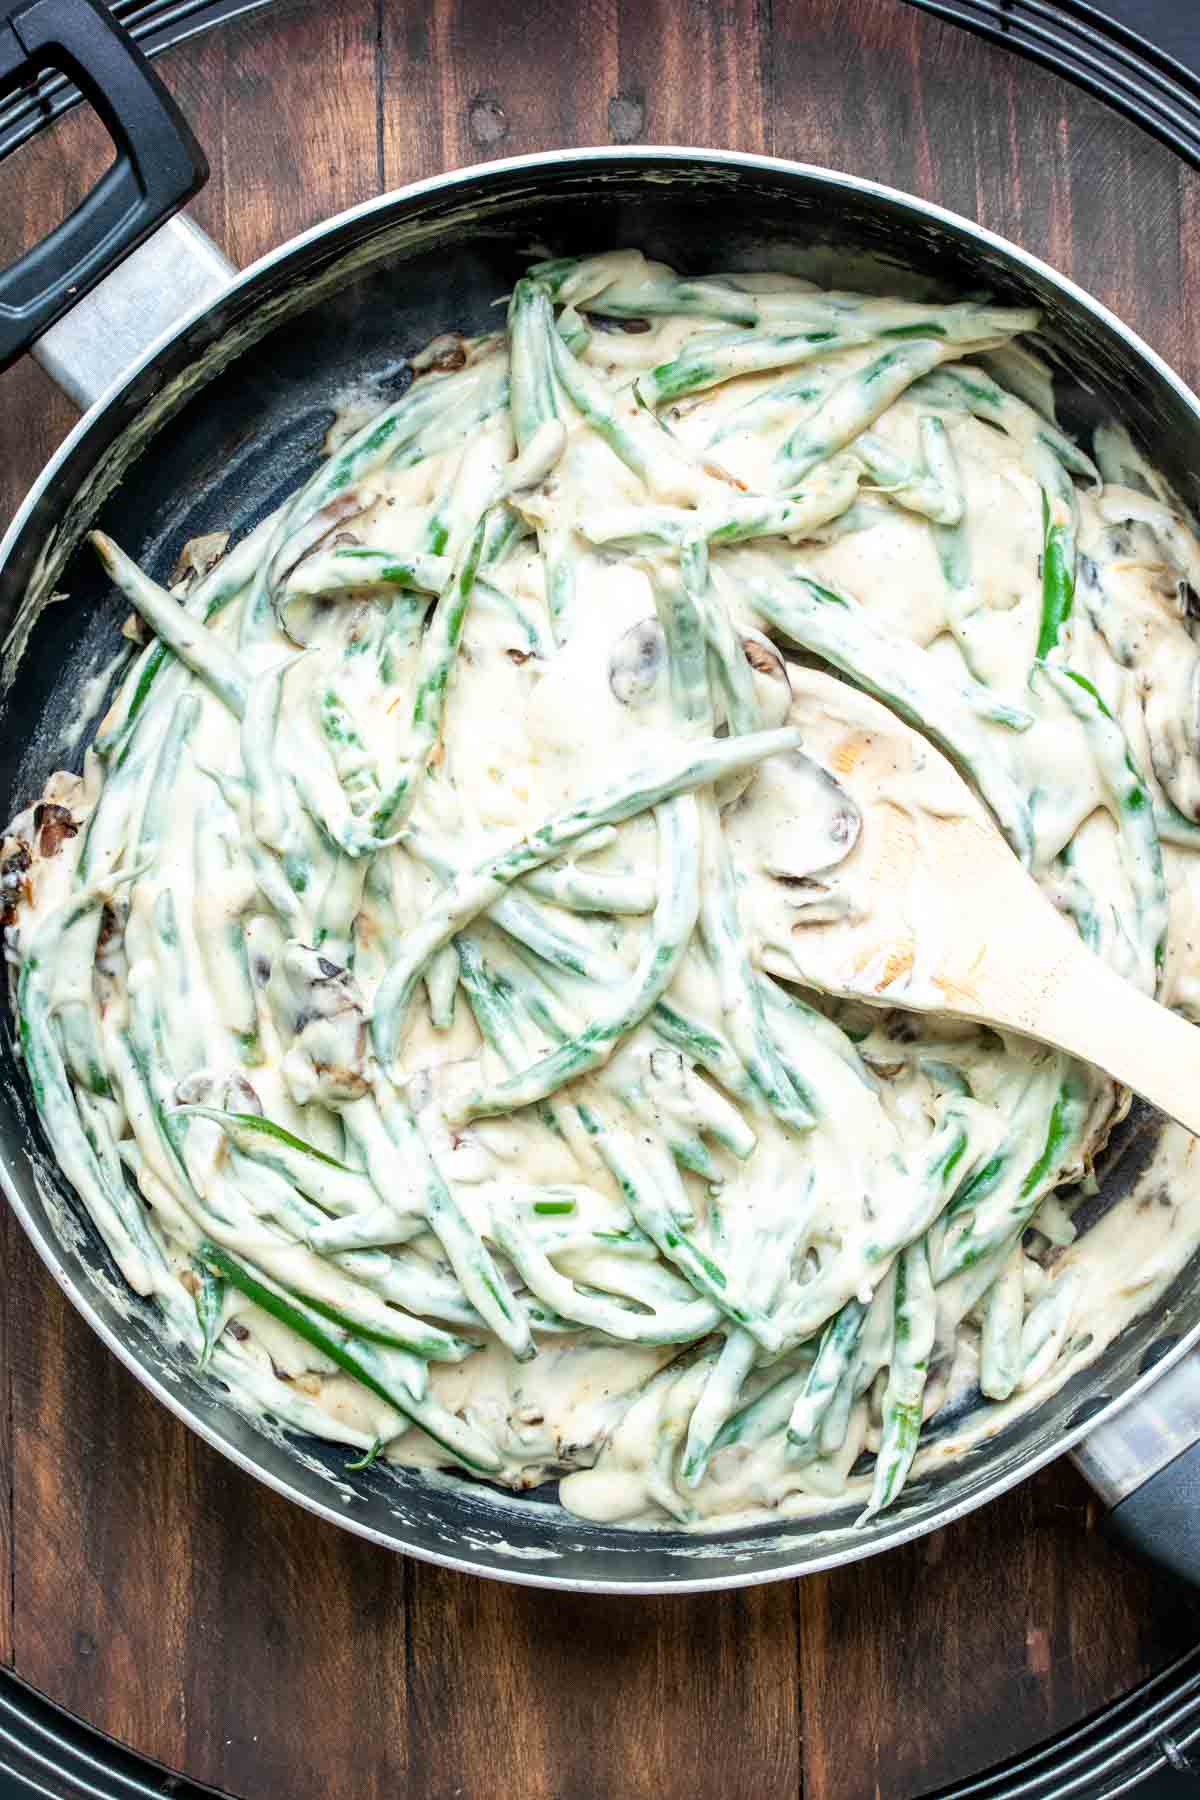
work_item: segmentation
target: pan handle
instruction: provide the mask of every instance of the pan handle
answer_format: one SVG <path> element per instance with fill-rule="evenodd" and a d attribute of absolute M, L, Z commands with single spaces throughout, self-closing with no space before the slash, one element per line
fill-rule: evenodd
<path fill-rule="evenodd" d="M 0 371 L 7 366 L 138 248 L 201 187 L 209 174 L 206 161 L 181 112 L 132 40 L 97 0 L 0 0 L 0 96 L 15 89 L 50 67 L 70 75 L 101 116 L 114 142 L 117 160 L 77 209 L 59 226 L 0 275 Z M 95 376 L 63 381 L 74 398 L 88 403 L 108 382 Z M 186 258 L 188 233 L 208 244 L 193 226 L 173 237 L 175 254 Z M 111 347 L 97 342 L 93 348 L 111 364 Z M 228 265 L 221 259 L 222 286 L 228 278 Z M 142 330 L 136 348 L 145 348 L 147 334 Z"/>
<path fill-rule="evenodd" d="M 1106 1527 L 1113 1536 L 1178 1578 L 1200 1586 L 1200 1351 L 1193 1350 L 1115 1417 L 1097 1428 L 1073 1453 L 1074 1460 L 1108 1509 Z"/>

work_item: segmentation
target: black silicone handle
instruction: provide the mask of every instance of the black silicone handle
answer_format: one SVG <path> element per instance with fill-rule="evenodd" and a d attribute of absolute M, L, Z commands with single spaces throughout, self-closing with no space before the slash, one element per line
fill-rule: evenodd
<path fill-rule="evenodd" d="M 202 186 L 208 175 L 208 165 L 181 112 L 140 51 L 99 0 L 0 0 L 0 97 L 30 81 L 42 69 L 53 68 L 70 76 L 103 119 L 116 147 L 116 161 L 67 220 L 0 274 L 0 371 L 11 362 Z"/>
<path fill-rule="evenodd" d="M 1200 1587 L 1200 1442 L 1189 1447 L 1120 1503 L 1108 1515 L 1107 1528 L 1120 1541 L 1180 1579 Z"/>

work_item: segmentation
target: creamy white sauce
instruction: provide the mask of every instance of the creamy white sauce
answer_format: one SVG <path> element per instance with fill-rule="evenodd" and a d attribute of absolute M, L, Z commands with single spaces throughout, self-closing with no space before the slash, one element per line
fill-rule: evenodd
<path fill-rule="evenodd" d="M 169 657 L 128 721 L 151 650 L 129 672 L 78 778 L 56 775 L 46 795 L 77 828 L 63 838 L 31 811 L 11 824 L 6 869 L 32 1074 L 49 1138 L 128 1281 L 253 1416 L 432 1470 L 463 1461 L 518 1492 L 561 1472 L 561 1502 L 583 1518 L 698 1528 L 896 1497 L 911 1456 L 896 1423 L 906 1379 L 927 1419 L 984 1384 L 989 1400 L 916 1455 L 916 1468 L 951 1457 L 1060 1385 L 1160 1295 L 1200 1241 L 1192 1140 L 1172 1129 L 1159 1162 L 1169 1201 L 1134 1196 L 1077 1239 L 1070 1218 L 1123 1097 L 1105 1077 L 1026 1042 L 902 1008 L 936 946 L 939 897 L 881 887 L 889 831 L 1010 800 L 1033 876 L 1112 965 L 1200 1023 L 1198 659 L 1185 604 L 1200 548 L 1174 500 L 1116 431 L 1103 440 L 1102 481 L 1031 405 L 981 389 L 982 363 L 1045 408 L 1045 371 L 1019 340 L 1033 317 L 828 294 L 793 276 L 729 278 L 726 319 L 651 310 L 648 329 L 603 329 L 594 314 L 658 306 L 673 279 L 631 253 L 587 261 L 562 280 L 556 423 L 505 404 L 506 342 L 438 343 L 409 395 L 421 425 L 324 496 L 328 512 L 285 508 L 185 597 L 207 680 Z M 800 742 L 746 770 L 592 834 L 492 896 L 424 970 L 389 1068 L 380 1046 L 390 976 L 442 902 L 447 883 L 576 803 L 699 742 L 787 722 Z M 659 926 L 685 933 L 664 1004 L 725 1043 L 701 1066 L 654 1012 L 613 1033 L 608 1055 L 540 1102 L 473 1116 L 472 1103 L 601 1020 L 633 993 Z M 885 919 L 890 1011 L 822 998 L 805 986 L 805 945 L 827 925 Z M 443 705 L 414 703 L 481 517 L 514 526 L 502 556 L 485 546 Z M 715 636 L 690 703 L 656 622 L 708 606 L 746 670 L 724 676 Z M 536 1355 L 520 1358 L 481 1317 L 469 1283 L 483 1266 Z M 1046 644 L 1046 556 L 1076 563 L 1074 605 Z M 249 1126 L 174 1112 L 180 1104 L 266 1118 L 321 1154 L 295 1150 Z M 404 561 L 442 602 L 412 593 L 346 575 Z M 708 536 L 710 579 L 681 589 L 681 535 Z M 854 1327 L 836 1387 L 821 1390 L 830 1320 Z M 1114 798 L 1111 734 L 1122 734 L 1143 800 Z M 240 554 L 248 582 L 201 627 L 205 601 Z M 357 412 L 330 435 L 331 468 L 374 429 Z M 709 358 L 713 378 L 668 392 L 665 366 Z M 787 503 L 770 531 L 731 542 L 729 522 Z M 382 798 L 405 770 L 415 803 L 386 817 Z M 429 1158 L 461 1224 L 429 1209 Z M 613 1172 L 623 1155 L 646 1177 L 633 1203 Z M 798 359 L 764 344 L 827 329 Z M 925 738 L 926 729 L 979 785 L 973 793 Z M 713 901 L 725 856 L 736 918 Z M 751 1066 L 765 1036 L 781 1086 Z M 389 1107 L 403 1107 L 416 1135 L 390 1132 Z M 691 1223 L 649 1216 L 663 1194 Z M 654 1342 L 648 1321 L 694 1321 Z"/>

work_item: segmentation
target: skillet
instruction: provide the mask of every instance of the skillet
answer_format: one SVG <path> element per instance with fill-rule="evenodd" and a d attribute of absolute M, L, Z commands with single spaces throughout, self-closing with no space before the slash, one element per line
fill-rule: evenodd
<path fill-rule="evenodd" d="M 630 244 L 693 271 L 761 267 L 788 245 L 798 267 L 829 282 L 974 292 L 1041 309 L 1063 422 L 1076 431 L 1118 414 L 1191 506 L 1200 510 L 1200 404 L 1150 350 L 1103 308 L 1044 265 L 960 217 L 869 182 L 773 159 L 683 149 L 585 150 L 494 163 L 417 184 L 330 219 L 239 274 L 177 210 L 205 179 L 203 157 L 162 85 L 94 0 L 34 0 L 0 20 L 0 94 L 41 66 L 69 72 L 105 117 L 118 149 L 114 167 L 75 215 L 0 280 L 0 367 L 28 347 L 87 412 L 39 478 L 0 546 L 0 812 L 11 817 L 64 761 L 63 733 L 80 714 L 85 684 L 110 660 L 125 609 L 80 541 L 93 525 L 109 532 L 161 580 L 187 537 L 222 528 L 241 536 L 313 469 L 337 401 L 364 386 L 383 397 L 405 378 L 406 356 L 442 330 L 485 330 L 535 243 L 565 254 Z M 1114 1527 L 1177 1573 L 1200 1582 L 1200 1252 L 1154 1306 L 1052 1396 L 944 1463 L 934 1458 L 891 1511 L 858 1528 L 854 1508 L 699 1536 L 588 1525 L 558 1508 L 552 1485 L 516 1499 L 482 1484 L 380 1466 L 351 1474 L 338 1446 L 262 1433 L 162 1348 L 152 1314 L 121 1289 L 102 1247 L 71 1198 L 44 1144 L 6 1023 L 0 1053 L 0 1182 L 44 1262 L 100 1337 L 167 1406 L 242 1468 L 321 1515 L 384 1545 L 461 1570 L 546 1586 L 634 1593 L 718 1588 L 792 1576 L 882 1551 L 950 1522 L 1071 1447 L 1108 1505 Z M 1136 1107 L 1108 1148 L 1086 1220 L 1160 1181 L 1162 1120 Z M 934 1427 L 943 1434 L 971 1422 L 961 1412 Z"/>

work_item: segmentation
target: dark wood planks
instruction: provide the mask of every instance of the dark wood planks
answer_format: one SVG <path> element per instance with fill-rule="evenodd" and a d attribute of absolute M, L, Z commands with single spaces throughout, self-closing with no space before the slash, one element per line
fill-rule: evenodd
<path fill-rule="evenodd" d="M 769 44 L 760 0 L 690 1 L 579 7 L 556 0 L 536 0 L 532 7 L 507 0 L 483 8 L 436 0 L 425 19 L 408 7 L 383 6 L 382 47 L 385 78 L 382 118 L 384 171 L 388 186 L 459 163 L 583 143 L 683 142 L 760 150 L 768 143 L 765 76 Z"/>
<path fill-rule="evenodd" d="M 1200 1623 L 1186 1604 L 1099 1538 L 1085 1490 L 1068 1469 L 1047 1471 L 1009 1499 L 906 1552 L 803 1583 L 710 1598 L 589 1600 L 479 1583 L 379 1553 L 274 1498 L 175 1425 L 89 1335 L 12 1226 L 0 1234 L 0 1648 L 33 1683 L 140 1748 L 232 1792 L 362 1800 L 485 1800 L 500 1788 L 536 1800 L 678 1796 L 901 1800 L 1020 1748 L 1079 1717 L 1195 1641 Z M 1070 271 L 1128 318 L 1187 376 L 1200 372 L 1194 294 L 1200 281 L 1200 182 L 1118 118 L 1054 80 L 886 0 L 615 0 L 583 9 L 570 0 L 432 0 L 298 0 L 175 51 L 161 65 L 207 147 L 215 175 L 194 211 L 239 263 L 342 206 L 454 164 L 581 142 L 694 141 L 799 156 L 906 187 L 973 215 Z M 99 139 L 78 117 L 5 169 L 0 256 L 87 186 Z M 71 418 L 33 367 L 0 377 L 0 517 L 6 517 Z M 6 1444 L 5 1354 L 13 1400 L 11 1444 Z M 6 1561 L 8 1489 L 12 1489 L 11 1581 Z"/>
<path fill-rule="evenodd" d="M 406 1791 L 406 1685 L 403 1563 L 293 1508 L 223 1461 L 156 1404 L 59 1298 L 22 1240 L 8 1260 L 6 1286 L 24 1322 L 13 1336 L 15 1511 L 15 1665 L 25 1679 L 109 1732 L 201 1780 L 247 1795 L 310 1793 L 326 1800 L 390 1800 Z"/>
<path fill-rule="evenodd" d="M 1095 1505 L 1081 1479 L 1065 1465 L 1048 1470 L 979 1514 L 887 1557 L 800 1583 L 805 1793 L 826 1800 L 860 1800 L 870 1793 L 897 1800 L 966 1776 L 1044 1738 L 1089 1713 L 1197 1642 L 1197 1612 L 1180 1591 L 1120 1557 L 1095 1531 Z"/>
<path fill-rule="evenodd" d="M 1136 328 L 1190 381 L 1200 374 L 1196 289 L 1185 282 L 1187 241 L 1182 208 L 1196 206 L 1200 178 L 1112 110 L 1021 59 L 889 0 L 823 0 L 821 5 L 776 8 L 771 103 L 775 153 L 827 165 L 905 189 L 975 219 L 1071 275 Z"/>
<path fill-rule="evenodd" d="M 309 0 L 289 0 L 266 15 L 250 15 L 173 52 L 159 63 L 213 164 L 214 177 L 192 205 L 192 213 L 241 267 L 313 223 L 379 192 L 376 140 L 377 10 L 374 0 L 312 5 Z"/>
<path fill-rule="evenodd" d="M 665 1794 L 699 1800 L 783 1800 L 799 1791 L 801 1721 L 796 1679 L 796 1623 L 792 1587 L 779 1585 L 724 1595 L 648 1598 L 553 1595 L 473 1580 L 413 1564 L 410 1603 L 412 1795 L 423 1800 L 488 1797 L 502 1786 L 525 1800 L 657 1800 Z"/>

